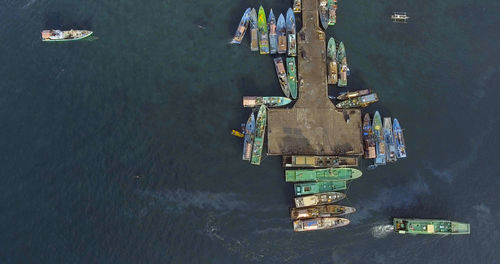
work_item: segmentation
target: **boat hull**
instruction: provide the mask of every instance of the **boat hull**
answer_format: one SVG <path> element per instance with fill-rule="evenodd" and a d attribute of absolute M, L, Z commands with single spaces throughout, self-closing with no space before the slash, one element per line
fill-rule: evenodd
<path fill-rule="evenodd" d="M 275 68 L 280 86 L 286 97 L 290 97 L 290 93 L 287 76 L 283 60 L 281 57 L 274 58 L 274 60 Z"/>
<path fill-rule="evenodd" d="M 264 105 L 267 107 L 279 107 L 287 105 L 292 102 L 292 100 L 286 97 L 264 97 L 248 96 L 244 96 L 243 99 L 243 106 L 246 107 L 254 107 L 262 105 Z"/>
<path fill-rule="evenodd" d="M 268 19 L 269 27 L 269 32 L 270 54 L 276 54 L 277 52 L 278 41 L 277 30 L 277 26 L 275 17 L 271 8 Z"/>
<path fill-rule="evenodd" d="M 418 235 L 416 234 L 435 235 L 466 235 L 470 234 L 470 224 L 446 220 L 428 219 L 418 219 L 398 218 L 394 218 L 393 221 L 394 232 L 402 234 L 411 234 Z"/>
<path fill-rule="evenodd" d="M 358 167 L 358 157 L 334 156 L 282 156 L 282 163 L 283 167 L 290 168 L 296 167 L 299 168 L 327 168 L 350 167 Z"/>
<path fill-rule="evenodd" d="M 294 231 L 298 232 L 307 231 L 313 231 L 320 230 L 331 229 L 348 225 L 350 222 L 349 220 L 344 218 L 330 217 L 326 217 L 324 218 L 318 218 L 302 220 L 295 220 L 293 223 L 294 227 Z"/>
<path fill-rule="evenodd" d="M 288 56 L 296 56 L 296 32 L 295 19 L 294 14 L 291 8 L 289 8 L 287 12 L 286 25 L 287 36 L 288 52 Z"/>
<path fill-rule="evenodd" d="M 284 15 L 280 14 L 277 24 L 277 28 L 278 34 L 277 32 L 278 38 L 278 54 L 283 54 L 287 52 L 287 40 L 286 27 Z"/>
<path fill-rule="evenodd" d="M 257 15 L 256 11 L 253 7 L 250 13 L 250 20 L 249 24 L 251 37 L 251 42 L 250 47 L 251 51 L 257 51 L 259 50 L 258 43 L 258 34 Z"/>
<path fill-rule="evenodd" d="M 295 58 L 291 57 L 288 57 L 287 59 L 286 57 L 288 76 L 287 74 L 288 80 L 288 87 L 289 85 L 290 94 L 293 99 L 297 99 L 297 83 Z"/>
<path fill-rule="evenodd" d="M 90 37 L 93 33 L 92 31 L 84 30 L 71 30 L 67 31 L 51 30 L 46 30 L 42 31 L 42 41 L 47 42 L 63 42 L 76 41 L 84 39 Z M 48 38 L 46 38 L 47 34 L 52 34 L 55 32 L 60 32 L 62 37 L 63 38 L 53 38 L 54 36 L 53 35 Z"/>
<path fill-rule="evenodd" d="M 331 181 L 327 182 L 316 182 L 298 183 L 294 184 L 295 195 L 298 196 L 304 195 L 315 194 L 325 192 L 333 192 L 341 190 L 345 190 L 347 188 L 346 181 Z"/>
<path fill-rule="evenodd" d="M 252 154 L 252 150 L 253 142 L 255 135 L 255 117 L 253 112 L 252 112 L 247 121 L 245 128 L 244 145 L 243 150 L 243 154 L 242 159 L 245 160 L 250 160 Z"/>
<path fill-rule="evenodd" d="M 256 165 L 260 165 L 262 156 L 262 151 L 264 143 L 266 125 L 267 121 L 267 110 L 265 106 L 261 105 L 259 109 L 259 110 L 256 121 L 256 132 L 252 151 L 251 164 Z"/>
<path fill-rule="evenodd" d="M 323 193 L 315 194 L 311 195 L 295 197 L 294 201 L 295 203 L 296 208 L 300 208 L 312 206 L 323 205 L 329 204 L 337 202 L 346 198 L 346 194 L 339 192 L 325 192 Z"/>
<path fill-rule="evenodd" d="M 244 13 L 236 31 L 233 38 L 231 42 L 233 44 L 240 44 L 244 36 L 247 29 L 249 23 L 249 19 L 251 10 L 251 8 L 247 8 Z"/>
<path fill-rule="evenodd" d="M 397 119 L 395 117 L 393 125 L 393 132 L 394 140 L 396 147 L 397 158 L 406 158 L 407 154 L 406 153 L 406 148 L 404 139 L 403 132 Z"/>
<path fill-rule="evenodd" d="M 260 6 L 258 14 L 258 25 L 259 35 L 258 33 L 259 39 L 259 46 L 260 54 L 268 54 L 270 53 L 269 48 L 269 42 L 268 27 L 265 12 L 262 6 Z"/>
<path fill-rule="evenodd" d="M 385 143 L 384 139 L 383 132 L 381 117 L 378 111 L 376 111 L 374 115 L 374 117 L 372 127 L 374 138 L 376 145 L 376 152 L 375 165 L 385 165 L 386 163 Z"/>
<path fill-rule="evenodd" d="M 322 27 L 326 30 L 328 27 L 328 5 L 327 0 L 320 0 L 319 3 L 319 10 L 318 10 L 321 23 Z"/>
<path fill-rule="evenodd" d="M 337 205 L 321 205 L 317 206 L 302 208 L 292 208 L 290 212 L 291 219 L 294 220 L 314 218 L 321 217 L 334 217 L 341 216 L 353 213 L 357 210 L 352 207 Z"/>
<path fill-rule="evenodd" d="M 344 181 L 353 180 L 358 178 L 362 176 L 362 171 L 352 168 L 330 168 L 326 169 L 312 169 L 290 170 L 285 170 L 285 182 L 296 182 L 317 181 L 315 182 L 324 181 Z"/>

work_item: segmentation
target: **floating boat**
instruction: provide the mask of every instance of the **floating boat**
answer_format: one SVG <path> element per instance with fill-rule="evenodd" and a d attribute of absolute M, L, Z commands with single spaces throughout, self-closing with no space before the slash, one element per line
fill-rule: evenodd
<path fill-rule="evenodd" d="M 290 57 L 286 58 L 288 74 L 288 84 L 291 95 L 291 96 L 293 99 L 297 99 L 297 88 L 296 69 L 295 58 L 293 57 Z"/>
<path fill-rule="evenodd" d="M 393 218 L 393 222 L 394 232 L 402 234 L 419 234 L 442 235 L 461 235 L 470 234 L 470 224 L 466 223 L 457 222 L 448 220 L 424 219 Z"/>
<path fill-rule="evenodd" d="M 289 89 L 287 76 L 284 65 L 283 60 L 281 57 L 276 57 L 278 58 L 274 58 L 274 62 L 277 75 L 280 85 L 284 93 L 287 97 L 290 97 L 290 91 Z"/>
<path fill-rule="evenodd" d="M 328 168 L 326 169 L 313 169 L 291 170 L 285 170 L 285 181 L 290 182 L 323 181 L 342 181 L 353 180 L 358 178 L 362 176 L 362 171 L 352 168 Z"/>
<path fill-rule="evenodd" d="M 297 208 L 306 207 L 312 206 L 323 205 L 334 203 L 346 198 L 346 194 L 338 192 L 324 192 L 326 193 L 322 193 L 304 196 L 298 197 L 297 196 L 294 200 Z"/>
<path fill-rule="evenodd" d="M 370 117 L 368 113 L 366 113 L 364 117 L 363 124 L 363 133 L 364 153 L 364 157 L 368 159 L 374 159 L 376 156 L 376 147 L 375 143 L 373 139 L 373 135 Z"/>
<path fill-rule="evenodd" d="M 277 52 L 278 41 L 277 32 L 277 26 L 275 17 L 272 10 L 271 8 L 268 19 L 269 29 L 269 36 L 270 50 L 270 54 L 276 54 Z"/>
<path fill-rule="evenodd" d="M 328 26 L 328 19 L 329 21 L 328 14 L 328 0 L 319 0 L 319 14 L 321 22 L 322 27 L 326 30 Z"/>
<path fill-rule="evenodd" d="M 74 30 L 72 29 L 67 31 L 55 30 L 45 30 L 41 31 L 42 41 L 53 42 L 74 41 L 83 39 L 88 37 L 92 35 L 93 33 L 92 31 L 86 30 Z"/>
<path fill-rule="evenodd" d="M 328 21 L 328 25 L 332 25 L 332 26 L 336 24 L 336 19 L 337 1 L 335 0 L 328 0 L 328 10 L 329 16 Z"/>
<path fill-rule="evenodd" d="M 378 111 L 376 111 L 374 115 L 374 117 L 372 127 L 374 138 L 376 145 L 376 152 L 375 165 L 385 165 L 386 163 L 386 155 L 385 150 L 386 150 L 383 132 L 382 125 L 381 117 Z"/>
<path fill-rule="evenodd" d="M 349 220 L 344 218 L 330 217 L 326 217 L 324 218 L 318 218 L 302 220 L 295 220 L 293 223 L 294 227 L 294 231 L 298 232 L 305 231 L 311 231 L 320 230 L 331 229 L 348 225 L 350 222 Z"/>
<path fill-rule="evenodd" d="M 337 62 L 339 65 L 339 75 L 340 77 L 338 81 L 338 86 L 341 87 L 347 86 L 347 75 L 348 77 L 350 71 L 347 65 L 347 61 L 345 47 L 343 43 L 341 41 L 337 50 Z"/>
<path fill-rule="evenodd" d="M 391 20 L 396 23 L 407 23 L 407 21 L 410 17 L 408 16 L 406 12 L 394 12 L 391 16 Z"/>
<path fill-rule="evenodd" d="M 404 140 L 403 132 L 397 119 L 395 118 L 394 117 L 393 127 L 394 143 L 395 141 L 397 151 L 396 152 L 397 154 L 397 158 L 404 158 L 407 156 L 406 153 L 405 141 Z"/>
<path fill-rule="evenodd" d="M 365 95 L 370 94 L 371 90 L 367 89 L 363 89 L 365 90 L 361 90 L 349 92 L 350 91 L 341 93 L 337 96 L 338 101 L 339 100 L 346 100 L 351 98 L 358 97 Z"/>
<path fill-rule="evenodd" d="M 346 206 L 338 205 L 319 205 L 321 206 L 316 206 L 305 208 L 292 208 L 290 214 L 292 220 L 307 219 L 311 218 L 326 217 L 333 217 L 342 216 L 348 214 L 353 213 L 357 210 L 355 208 Z"/>
<path fill-rule="evenodd" d="M 286 97 L 264 97 L 248 96 L 244 96 L 243 99 L 243 106 L 246 107 L 253 107 L 257 106 L 264 105 L 267 107 L 279 107 L 284 106 L 292 102 L 292 100 Z"/>
<path fill-rule="evenodd" d="M 343 101 L 340 102 L 336 104 L 336 107 L 339 108 L 345 109 L 350 108 L 365 107 L 372 103 L 373 103 L 378 101 L 378 97 L 376 93 L 372 93 L 364 96 L 351 98 L 347 100 Z"/>
<path fill-rule="evenodd" d="M 265 132 L 267 119 L 267 110 L 265 106 L 261 105 L 257 116 L 256 125 L 256 130 L 251 159 L 251 164 L 256 165 L 260 165 L 261 161 L 263 145 L 264 145 Z"/>
<path fill-rule="evenodd" d="M 297 196 L 313 194 L 327 192 L 331 192 L 336 191 L 343 190 L 347 189 L 346 181 L 329 181 L 327 182 L 314 182 L 298 183 L 294 184 L 295 194 Z"/>
<path fill-rule="evenodd" d="M 242 17 L 238 27 L 231 42 L 229 43 L 236 44 L 240 44 L 244 36 L 247 29 L 249 23 L 250 17 L 251 8 L 247 8 L 244 13 Z"/>
<path fill-rule="evenodd" d="M 387 162 L 393 162 L 397 161 L 396 146 L 395 148 L 394 138 L 392 130 L 392 125 L 391 118 L 389 117 L 384 117 L 383 120 L 384 134 L 384 138 L 386 146 Z"/>
<path fill-rule="evenodd" d="M 268 27 L 265 12 L 262 6 L 259 7 L 258 17 L 259 43 L 260 50 L 260 54 L 269 54 L 269 44 Z"/>
<path fill-rule="evenodd" d="M 296 29 L 294 13 L 290 7 L 287 12 L 286 23 L 287 38 L 288 48 L 288 56 L 296 56 Z"/>
<path fill-rule="evenodd" d="M 283 167 L 288 167 L 321 168 L 346 167 L 358 167 L 358 157 L 326 156 L 282 156 L 282 163 Z"/>
<path fill-rule="evenodd" d="M 250 160 L 250 159 L 252 155 L 252 150 L 253 142 L 255 135 L 255 117 L 253 112 L 252 112 L 247 121 L 244 132 L 243 156 L 242 160 Z"/>
<path fill-rule="evenodd" d="M 251 51 L 257 51 L 259 50 L 258 43 L 258 34 L 257 15 L 256 11 L 253 7 L 250 13 L 249 23 L 251 36 L 251 43 L 250 47 Z"/>
<path fill-rule="evenodd" d="M 337 84 L 338 74 L 337 67 L 338 69 L 336 58 L 336 46 L 334 38 L 333 37 L 329 39 L 327 47 L 327 71 L 328 69 L 327 80 L 328 84 Z"/>
<path fill-rule="evenodd" d="M 294 0 L 293 5 L 293 12 L 296 13 L 300 13 L 301 11 L 301 0 Z"/>
<path fill-rule="evenodd" d="M 281 54 L 286 53 L 287 51 L 287 43 L 286 26 L 284 17 L 281 13 L 280 15 L 277 23 L 278 44 L 278 53 Z"/>

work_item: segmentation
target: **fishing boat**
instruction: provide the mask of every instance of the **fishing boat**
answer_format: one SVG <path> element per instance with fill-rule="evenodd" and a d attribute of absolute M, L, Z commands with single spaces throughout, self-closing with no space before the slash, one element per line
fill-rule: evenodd
<path fill-rule="evenodd" d="M 67 31 L 55 30 L 43 30 L 41 33 L 42 41 L 51 42 L 55 42 L 74 41 L 83 39 L 88 37 L 92 35 L 93 33 L 92 31 L 86 30 L 74 30 L 72 29 Z"/>
<path fill-rule="evenodd" d="M 260 54 L 269 54 L 269 44 L 268 27 L 265 12 L 262 6 L 259 7 L 258 16 L 258 28 L 259 32 L 258 37 L 259 35 L 259 40 Z"/>
<path fill-rule="evenodd" d="M 381 116 L 377 110 L 374 115 L 372 127 L 374 138 L 376 145 L 376 152 L 375 165 L 385 165 L 386 163 L 386 152 L 385 154 L 386 149 L 385 144 L 382 126 Z"/>
<path fill-rule="evenodd" d="M 288 57 L 287 59 L 286 57 L 288 76 L 288 84 L 291 96 L 293 99 L 297 99 L 297 88 L 296 69 L 295 58 L 293 57 Z"/>
<path fill-rule="evenodd" d="M 290 170 L 285 170 L 285 181 L 290 182 L 323 181 L 342 181 L 353 180 L 361 177 L 362 173 L 361 171 L 353 168 L 329 168 L 325 169 L 312 169 Z"/>
<path fill-rule="evenodd" d="M 294 199 L 296 208 L 308 207 L 311 206 L 324 205 L 334 203 L 346 198 L 346 194 L 338 192 L 324 192 L 326 193 L 322 193 L 304 196 L 297 197 Z"/>
<path fill-rule="evenodd" d="M 240 44 L 244 36 L 247 29 L 249 23 L 250 17 L 251 8 L 247 8 L 244 13 L 242 17 L 238 27 L 231 42 L 229 43 L 234 44 Z"/>
<path fill-rule="evenodd" d="M 339 65 L 339 75 L 340 77 L 338 81 L 338 85 L 339 87 L 343 87 L 347 86 L 347 75 L 348 77 L 350 71 L 347 65 L 347 61 L 345 47 L 343 43 L 341 41 L 337 50 L 337 62 Z"/>
<path fill-rule="evenodd" d="M 333 37 L 329 39 L 327 47 L 327 71 L 328 69 L 327 80 L 328 84 L 336 84 L 337 82 L 338 76 L 336 56 L 336 46 L 334 38 Z"/>
<path fill-rule="evenodd" d="M 298 183 L 294 184 L 295 194 L 296 196 L 307 195 L 325 192 L 331 192 L 336 191 L 343 190 L 347 189 L 346 181 L 329 181 L 327 182 L 314 182 Z"/>
<path fill-rule="evenodd" d="M 337 0 L 328 0 L 328 14 L 329 12 L 328 19 L 328 25 L 330 25 L 332 26 L 336 24 L 336 16 L 337 4 Z"/>
<path fill-rule="evenodd" d="M 396 147 L 395 148 L 394 138 L 392 130 L 392 125 L 391 118 L 389 117 L 384 117 L 383 120 L 384 134 L 384 138 L 386 146 L 387 162 L 396 162 L 397 160 Z"/>
<path fill-rule="evenodd" d="M 328 19 L 329 21 L 328 14 L 328 0 L 319 0 L 319 14 L 321 22 L 322 27 L 326 30 L 328 26 Z"/>
<path fill-rule="evenodd" d="M 285 95 L 289 98 L 290 96 L 290 91 L 289 89 L 287 76 L 284 65 L 283 60 L 281 57 L 276 57 L 278 58 L 274 58 L 274 62 L 277 75 L 280 85 Z"/>
<path fill-rule="evenodd" d="M 288 56 L 296 56 L 296 29 L 294 13 L 290 7 L 287 12 L 286 23 L 287 38 L 288 48 Z"/>
<path fill-rule="evenodd" d="M 394 140 L 396 147 L 397 158 L 404 158 L 407 156 L 406 153 L 405 140 L 404 142 L 403 130 L 402 130 L 398 121 L 395 117 L 394 119 L 393 126 L 393 130 Z"/>
<path fill-rule="evenodd" d="M 301 0 L 294 0 L 293 5 L 293 12 L 296 13 L 300 13 L 301 11 Z"/>
<path fill-rule="evenodd" d="M 353 91 L 351 92 L 349 91 L 340 93 L 337 97 L 337 100 L 346 100 L 351 98 L 358 97 L 372 93 L 370 92 L 372 91 L 368 89 L 364 89 L 364 90 Z"/>
<path fill-rule="evenodd" d="M 292 167 L 313 168 L 324 168 L 347 167 L 358 167 L 358 157 L 334 156 L 282 156 L 282 166 L 288 168 Z"/>
<path fill-rule="evenodd" d="M 406 12 L 394 12 L 391 16 L 391 20 L 396 23 L 407 23 L 407 21 L 410 17 L 408 16 Z"/>
<path fill-rule="evenodd" d="M 285 19 L 283 15 L 281 13 L 278 19 L 277 25 L 278 45 L 278 52 L 279 54 L 283 54 L 287 52 L 287 41 L 286 28 Z"/>
<path fill-rule="evenodd" d="M 357 210 L 353 207 L 338 205 L 319 205 L 321 206 L 316 206 L 305 208 L 292 208 L 290 212 L 291 218 L 293 220 L 305 219 L 323 217 L 334 217 L 346 215 L 354 212 Z"/>
<path fill-rule="evenodd" d="M 270 9 L 269 18 L 268 16 L 269 32 L 270 54 L 276 54 L 277 52 L 278 39 L 277 34 L 277 26 L 275 17 L 273 13 L 272 9 Z"/>
<path fill-rule="evenodd" d="M 326 217 L 324 218 L 318 218 L 302 220 L 295 220 L 293 223 L 294 227 L 294 231 L 298 232 L 305 231 L 311 231 L 320 230 L 331 229 L 348 225 L 350 222 L 349 220 L 344 218 L 330 217 Z"/>
<path fill-rule="evenodd" d="M 441 235 L 466 235 L 470 234 L 470 224 L 466 223 L 457 222 L 448 220 L 426 219 L 393 218 L 393 222 L 394 232 L 401 234 L 418 234 Z"/>
<path fill-rule="evenodd" d="M 243 99 L 243 106 L 246 107 L 253 107 L 257 106 L 264 105 L 267 107 L 279 107 L 284 106 L 292 102 L 292 100 L 286 97 L 276 97 L 278 96 L 270 97 L 264 97 L 248 96 L 244 96 Z"/>
<path fill-rule="evenodd" d="M 365 95 L 360 97 L 354 97 L 347 100 L 342 101 L 336 104 L 336 107 L 339 108 L 345 109 L 350 108 L 365 107 L 372 103 L 374 103 L 378 101 L 378 97 L 376 93 L 372 93 L 372 94 Z"/>
<path fill-rule="evenodd" d="M 257 51 L 259 50 L 258 43 L 258 34 L 257 15 L 256 11 L 253 7 L 250 13 L 249 23 L 251 36 L 251 43 L 250 47 L 251 51 Z"/>
<path fill-rule="evenodd" d="M 255 137 L 253 147 L 251 160 L 251 164 L 256 165 L 260 165 L 261 161 L 263 145 L 264 145 L 265 132 L 267 119 L 267 110 L 265 106 L 261 105 L 257 116 Z"/>
<path fill-rule="evenodd" d="M 253 112 L 252 112 L 247 121 L 244 132 L 243 156 L 242 160 L 250 160 L 250 159 L 252 155 L 252 150 L 253 142 L 255 135 L 255 117 Z"/>
<path fill-rule="evenodd" d="M 363 133 L 364 157 L 368 159 L 374 159 L 376 156 L 376 147 L 375 143 L 373 139 L 373 135 L 370 117 L 368 113 L 366 113 L 363 120 Z"/>

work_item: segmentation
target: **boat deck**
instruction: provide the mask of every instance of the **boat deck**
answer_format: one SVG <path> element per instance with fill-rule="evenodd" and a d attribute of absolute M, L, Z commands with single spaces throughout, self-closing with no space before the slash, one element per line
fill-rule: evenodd
<path fill-rule="evenodd" d="M 319 25 L 318 4 L 317 0 L 302 0 L 302 22 L 303 26 L 297 36 L 298 46 L 297 54 L 298 62 L 298 98 L 292 109 L 268 109 L 268 155 L 363 155 L 361 132 L 362 125 L 361 118 L 361 113 L 360 109 L 338 110 L 328 96 L 327 76 L 326 67 L 326 37 Z"/>

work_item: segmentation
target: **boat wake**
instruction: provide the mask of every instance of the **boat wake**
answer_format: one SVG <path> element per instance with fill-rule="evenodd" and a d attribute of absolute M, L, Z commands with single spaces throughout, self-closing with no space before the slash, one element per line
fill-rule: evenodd
<path fill-rule="evenodd" d="M 380 225 L 373 227 L 371 231 L 372 231 L 372 236 L 375 238 L 379 239 L 384 238 L 389 234 L 393 232 L 393 226 L 391 225 Z"/>

